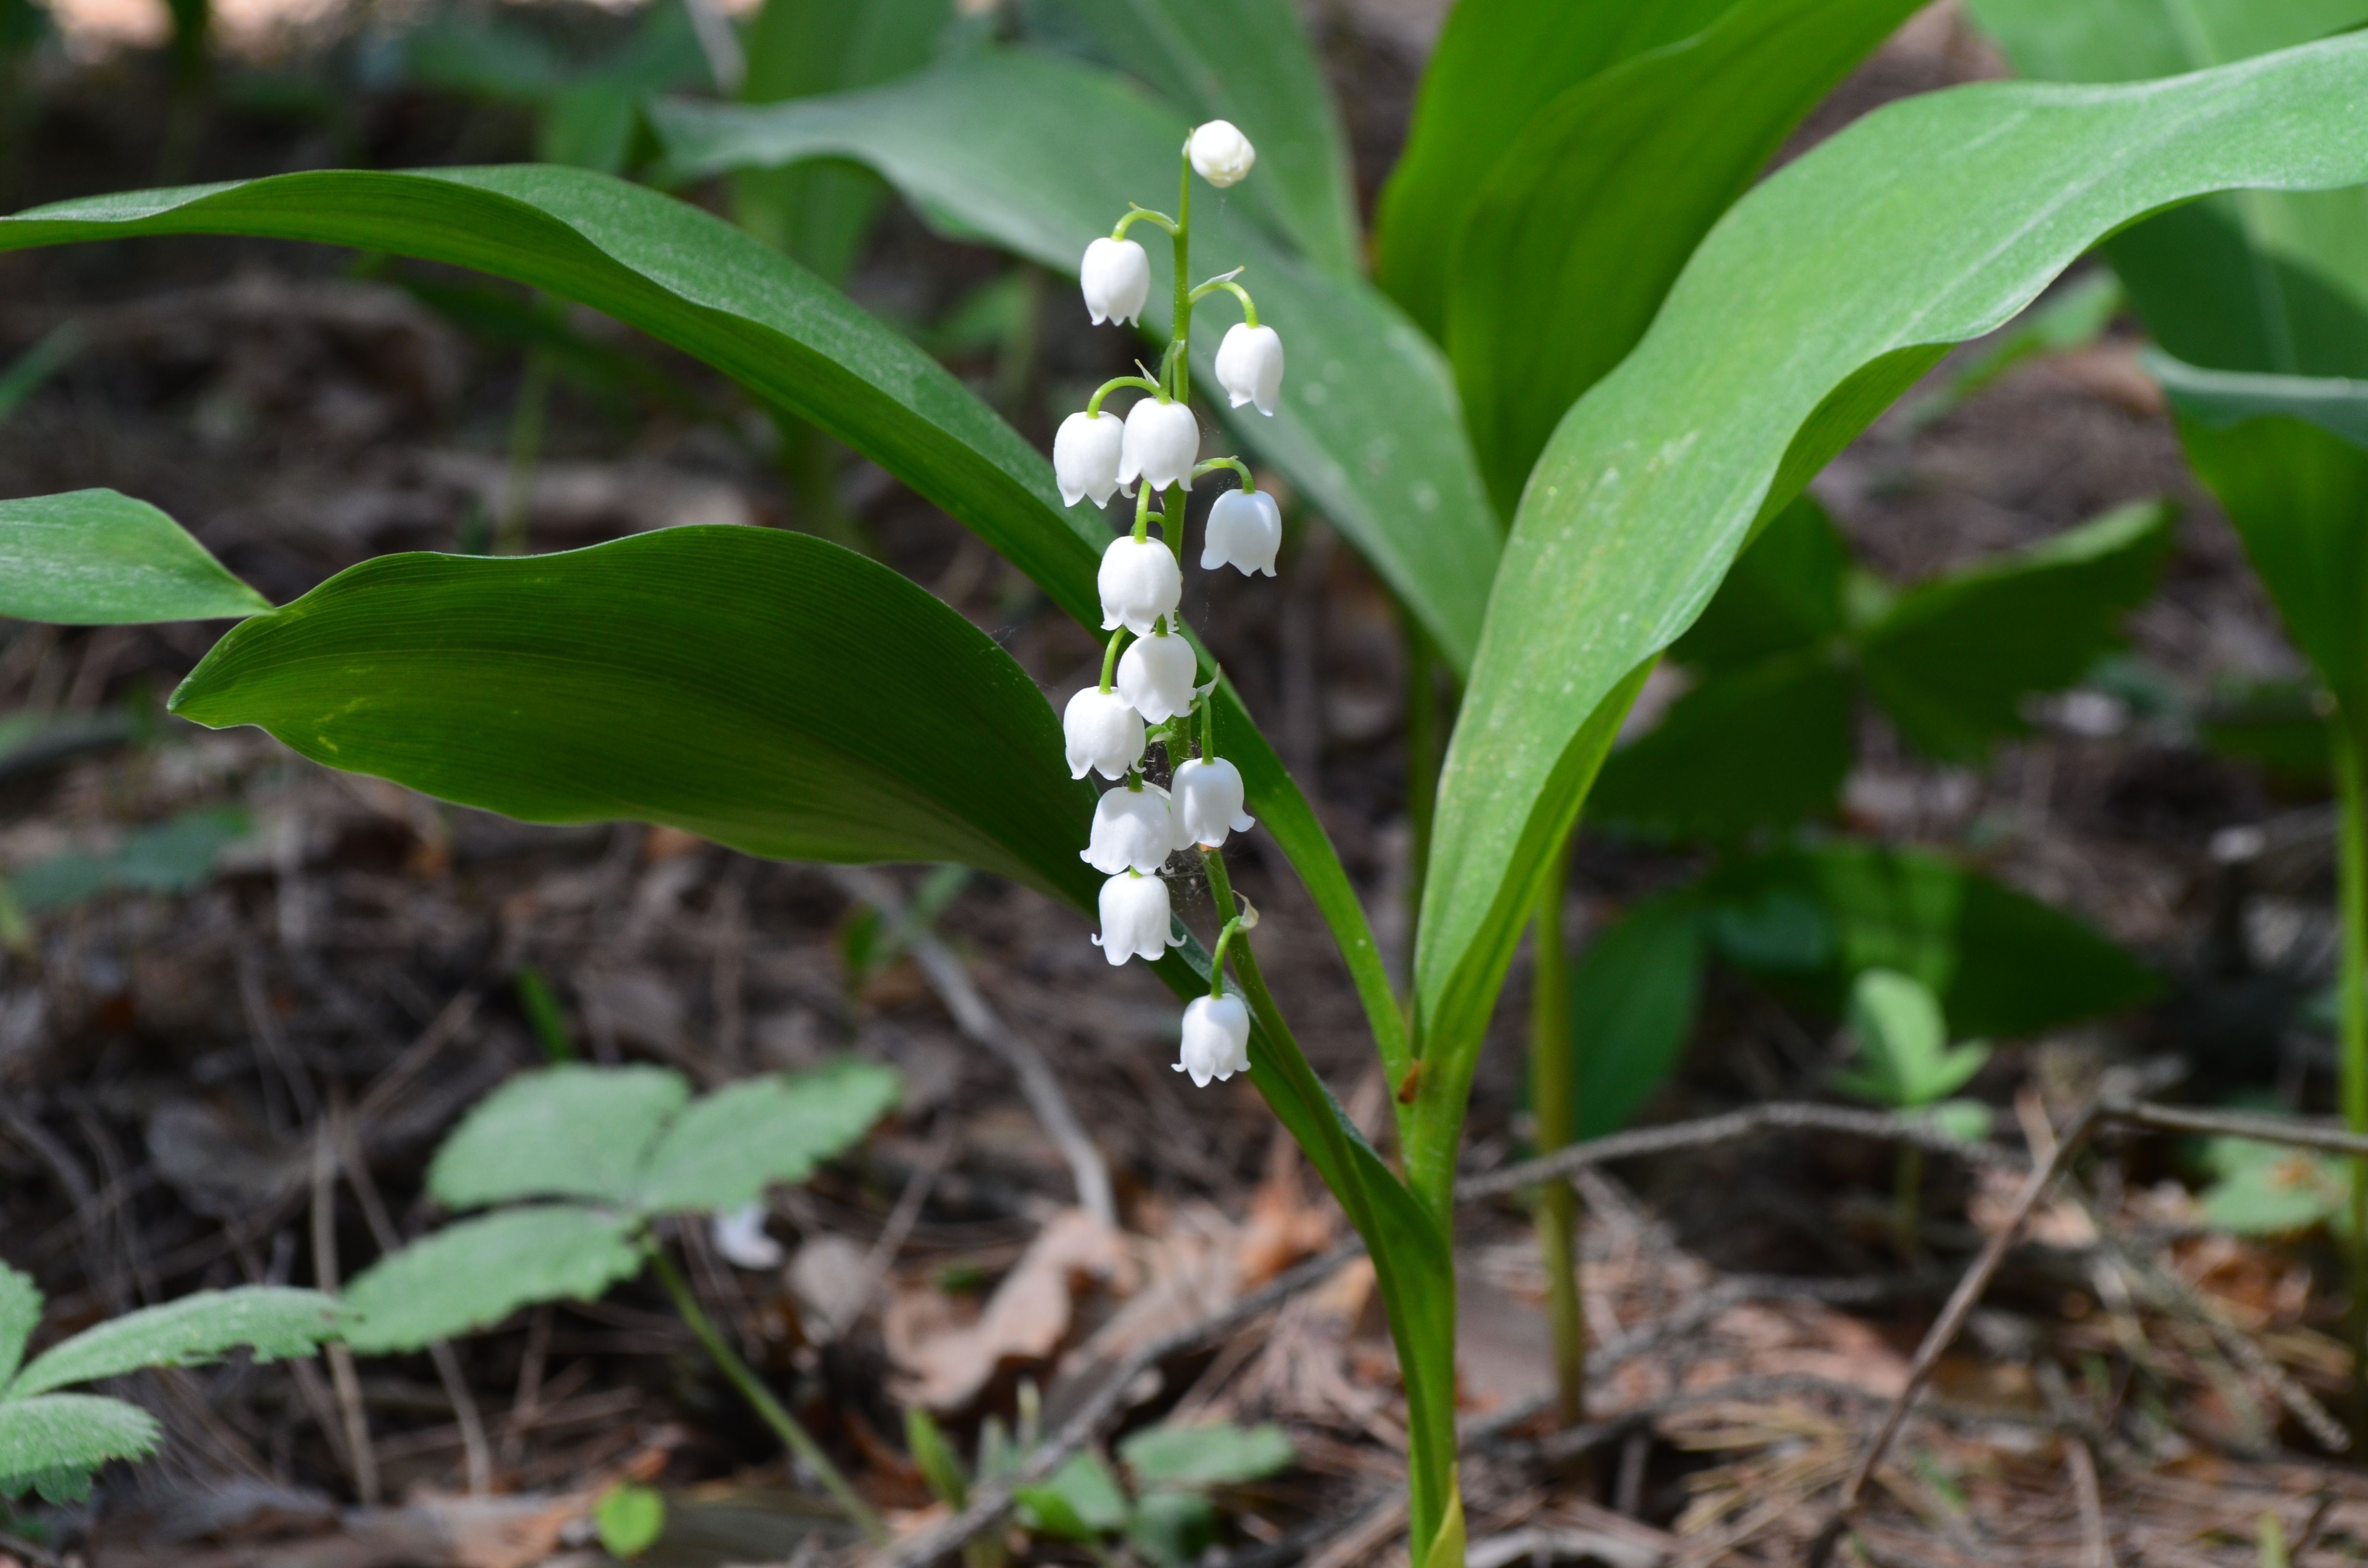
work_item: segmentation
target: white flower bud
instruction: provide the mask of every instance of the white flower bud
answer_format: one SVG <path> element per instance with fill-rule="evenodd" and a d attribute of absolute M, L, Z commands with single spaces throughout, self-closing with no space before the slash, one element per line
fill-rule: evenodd
<path fill-rule="evenodd" d="M 1164 403 L 1147 396 L 1133 405 L 1125 417 L 1119 480 L 1130 491 L 1139 478 L 1157 491 L 1175 483 L 1190 486 L 1201 437 L 1191 410 L 1183 403 Z"/>
<path fill-rule="evenodd" d="M 1075 778 L 1083 778 L 1090 769 L 1116 781 L 1140 762 L 1146 746 L 1144 725 L 1139 714 L 1116 691 L 1103 692 L 1096 686 L 1088 686 L 1073 696 L 1064 711 L 1064 723 L 1066 758 Z"/>
<path fill-rule="evenodd" d="M 1147 875 L 1157 871 L 1176 846 L 1178 834 L 1168 791 L 1146 782 L 1138 789 L 1121 787 L 1103 792 L 1097 804 L 1088 846 L 1079 858 L 1108 876 L 1130 869 Z"/>
<path fill-rule="evenodd" d="M 1179 849 L 1194 843 L 1210 849 L 1222 846 L 1229 832 L 1245 832 L 1255 826 L 1255 820 L 1245 812 L 1245 786 L 1237 768 L 1228 759 L 1190 759 L 1184 761 L 1175 769 L 1173 800 L 1178 826 Z"/>
<path fill-rule="evenodd" d="M 1100 892 L 1099 904 L 1101 930 L 1092 937 L 1112 966 L 1120 966 L 1134 956 L 1156 962 L 1168 946 L 1181 945 L 1182 937 L 1172 936 L 1168 893 L 1161 880 L 1123 871 L 1110 877 Z"/>
<path fill-rule="evenodd" d="M 1053 449 L 1055 476 L 1064 505 L 1073 506 L 1088 495 L 1098 506 L 1105 506 L 1119 484 L 1119 471 L 1123 437 L 1123 421 L 1112 414 L 1078 412 L 1068 416 L 1057 429 Z"/>
<path fill-rule="evenodd" d="M 1254 403 L 1261 414 L 1271 417 L 1276 411 L 1285 358 L 1280 336 L 1271 327 L 1235 324 L 1222 340 L 1215 359 L 1215 376 L 1230 395 L 1232 408 Z"/>
<path fill-rule="evenodd" d="M 1222 996 L 1201 996 L 1189 1003 L 1183 1017 L 1179 1058 L 1173 1070 L 1189 1074 L 1196 1086 L 1206 1086 L 1212 1079 L 1222 1081 L 1250 1068 L 1247 1052 L 1250 1020 L 1247 1008 L 1238 995 L 1231 993 Z"/>
<path fill-rule="evenodd" d="M 1206 571 L 1231 563 L 1246 576 L 1260 573 L 1271 577 L 1277 574 L 1275 561 L 1283 532 L 1279 506 L 1269 493 L 1237 490 L 1222 493 L 1213 503 L 1207 519 L 1200 564 Z"/>
<path fill-rule="evenodd" d="M 1232 186 L 1248 175 L 1256 160 L 1256 150 L 1241 131 L 1229 121 L 1216 119 L 1199 127 L 1191 133 L 1187 149 L 1193 168 L 1211 184 L 1221 188 Z"/>
<path fill-rule="evenodd" d="M 1120 240 L 1103 236 L 1090 242 L 1080 265 L 1081 290 L 1093 324 L 1110 322 L 1132 324 L 1137 322 L 1148 297 L 1152 278 L 1144 248 L 1131 239 Z"/>
<path fill-rule="evenodd" d="M 1169 634 L 1143 637 L 1130 644 L 1121 655 L 1115 674 L 1115 689 L 1147 722 L 1156 724 L 1190 710 L 1195 696 L 1196 654 L 1183 637 Z"/>
<path fill-rule="evenodd" d="M 1160 618 L 1173 616 L 1180 600 L 1181 574 L 1174 552 L 1163 542 L 1121 535 L 1107 546 L 1098 572 L 1098 587 L 1104 614 L 1103 630 L 1111 631 L 1122 625 L 1140 637 L 1148 636 Z"/>
<path fill-rule="evenodd" d="M 765 1232 L 766 1205 L 759 1199 L 733 1210 L 716 1211 L 712 1218 L 712 1240 L 716 1251 L 735 1267 L 754 1271 L 765 1271 L 779 1267 L 783 1260 L 783 1248 Z"/>

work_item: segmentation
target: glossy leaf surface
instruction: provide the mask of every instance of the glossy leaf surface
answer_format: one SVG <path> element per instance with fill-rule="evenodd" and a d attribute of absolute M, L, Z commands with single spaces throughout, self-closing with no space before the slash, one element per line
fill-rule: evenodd
<path fill-rule="evenodd" d="M 230 574 L 172 518 L 152 506 L 110 490 L 96 489 L 0 502 L 0 616 L 74 625 L 118 624 L 246 617 L 270 608 L 269 601 Z"/>
<path fill-rule="evenodd" d="M 1418 1187 L 1444 1184 L 1474 1054 L 1551 847 L 1566 835 L 1611 724 L 1598 710 L 1698 616 L 1758 519 L 1778 507 L 1947 345 L 1996 330 L 2100 236 L 2143 213 L 2210 189 L 2247 187 L 2326 187 L 2368 178 L 2368 40 L 2345 39 L 2138 89 L 1987 84 L 1914 98 L 1874 112 L 1778 173 L 1736 204 L 1697 253 L 1641 346 L 1567 415 L 1525 494 L 1444 776 L 1417 967 L 1426 1070 L 1408 1159 Z"/>

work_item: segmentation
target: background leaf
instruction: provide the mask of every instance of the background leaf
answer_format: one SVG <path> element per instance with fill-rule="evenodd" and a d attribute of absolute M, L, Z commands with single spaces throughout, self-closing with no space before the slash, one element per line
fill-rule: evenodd
<path fill-rule="evenodd" d="M 335 1301 L 315 1291 L 270 1287 L 245 1287 L 224 1290 L 202 1291 L 102 1323 L 53 1347 L 24 1367 L 6 1392 L 10 1401 L 149 1367 L 184 1367 L 209 1364 L 234 1347 L 248 1346 L 258 1362 L 310 1355 L 316 1345 L 337 1336 L 341 1317 Z"/>
<path fill-rule="evenodd" d="M 1845 585 L 1854 566 L 1850 548 L 1819 502 L 1804 494 L 1792 501 L 1742 552 L 1702 616 L 1671 646 L 1670 658 L 1710 674 L 1742 669 L 1774 655 L 1816 647 L 1846 631 Z"/>
<path fill-rule="evenodd" d="M 163 1434 L 157 1422 L 142 1409 L 116 1399 L 81 1394 L 53 1394 L 0 1402 L 0 1496 L 12 1496 L 33 1485 L 46 1500 L 55 1503 L 78 1502 L 88 1495 L 88 1475 L 111 1460 L 142 1458 L 155 1451 Z"/>
<path fill-rule="evenodd" d="M 515 1208 L 450 1224 L 381 1259 L 351 1281 L 344 1297 L 349 1316 L 346 1340 L 359 1354 L 372 1355 L 415 1351 L 431 1343 L 495 1326 L 522 1306 L 563 1300 L 597 1300 L 613 1283 L 639 1273 L 643 1258 L 636 1244 L 642 1222 L 634 1215 L 552 1203 Z"/>
<path fill-rule="evenodd" d="M 562 1064 L 517 1074 L 477 1104 L 440 1145 L 430 1166 L 427 1187 L 438 1203 L 458 1210 L 526 1198 L 576 1198 L 624 1206 L 633 1201 L 645 1159 L 664 1129 L 690 1099 L 690 1085 L 677 1071 L 649 1065 L 601 1066 Z"/>
<path fill-rule="evenodd" d="M 760 1198 L 768 1184 L 803 1182 L 819 1163 L 853 1146 L 898 1099 L 902 1082 L 893 1068 L 847 1060 L 796 1076 L 770 1075 L 745 1080 L 701 1097 L 677 1117 L 651 1150 L 637 1186 L 637 1203 L 650 1212 L 728 1210 Z"/>
<path fill-rule="evenodd" d="M 0 1263 L 0 1397 L 5 1397 L 7 1387 L 19 1367 L 31 1335 L 39 1326 L 44 1308 L 44 1297 L 30 1276 Z"/>
<path fill-rule="evenodd" d="M 1089 1451 L 1074 1455 L 1042 1485 L 1019 1488 L 1016 1494 L 1024 1514 L 1033 1513 L 1030 1528 L 1067 1540 L 1083 1540 L 1121 1530 L 1126 1523 L 1131 1510 L 1116 1480 L 1099 1458 Z"/>
<path fill-rule="evenodd" d="M 1595 817 L 1676 836 L 1725 839 L 1758 827 L 1783 825 L 1831 812 L 1855 756 L 1855 681 L 1821 649 L 1772 659 L 1747 672 L 1715 677 L 1676 700 L 1658 725 L 1607 758 L 1591 797 Z"/>
<path fill-rule="evenodd" d="M 1592 939 L 1570 973 L 1571 1014 L 1577 1071 L 1574 1130 L 1578 1140 L 1598 1137 L 1621 1129 L 1679 1067 L 1691 1040 L 1700 1002 L 1705 955 L 1701 903 L 1688 889 L 1637 903 Z"/>
<path fill-rule="evenodd" d="M 1296 1463 L 1296 1452 L 1280 1426 L 1269 1422 L 1250 1428 L 1226 1424 L 1203 1426 L 1164 1424 L 1134 1432 L 1118 1445 L 1119 1456 L 1143 1483 L 1201 1487 L 1245 1483 L 1276 1474 Z"/>
<path fill-rule="evenodd" d="M 77 625 L 118 624 L 245 617 L 270 608 L 269 601 L 232 575 L 169 517 L 147 504 L 110 490 L 97 489 L 0 502 L 0 616 Z"/>

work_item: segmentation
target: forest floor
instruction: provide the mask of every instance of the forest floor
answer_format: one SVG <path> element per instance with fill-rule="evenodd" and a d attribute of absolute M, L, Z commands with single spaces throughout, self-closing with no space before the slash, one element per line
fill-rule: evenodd
<path fill-rule="evenodd" d="M 1081 1215 L 1075 1169 L 1003 1057 L 973 1041 L 910 955 L 863 961 L 881 905 L 916 895 L 926 868 L 860 875 L 749 859 L 668 828 L 526 826 L 311 765 L 252 729 L 212 733 L 163 715 L 160 701 L 210 644 L 210 628 L 73 631 L 0 625 L 0 868 L 40 901 L 32 946 L 0 959 L 0 1254 L 49 1294 L 43 1337 L 202 1287 L 349 1277 L 380 1252 L 364 1194 L 407 1236 L 432 1224 L 421 1172 L 438 1138 L 488 1088 L 547 1056 L 517 977 L 541 976 L 585 1058 L 666 1062 L 703 1086 L 851 1052 L 899 1067 L 905 1098 L 868 1143 L 770 1205 L 780 1267 L 735 1267 L 697 1224 L 674 1234 L 701 1299 L 874 1502 L 907 1523 L 936 1506 L 904 1449 L 903 1405 L 932 1405 L 962 1448 L 1039 1388 L 1048 1430 L 1143 1346 L 1184 1341 L 1127 1386 L 1103 1437 L 1160 1420 L 1280 1423 L 1296 1465 L 1221 1496 L 1224 1563 L 1404 1563 L 1403 1403 L 1367 1264 L 1346 1260 L 1269 1312 L 1179 1336 L 1347 1235 L 1345 1224 L 1246 1081 L 1199 1090 L 1171 1072 L 1178 1006 L 1139 967 L 1110 971 L 1074 915 L 985 875 L 962 883 L 934 924 L 996 1013 L 1043 1060 L 1116 1185 L 1118 1227 Z M 1518 1199 L 1467 1205 L 1457 1232 L 1472 1562 L 1794 1562 L 1950 1287 L 2011 1202 L 2017 1170 L 1936 1159 L 1918 1267 L 1890 1252 L 1891 1149 L 1873 1140 L 1770 1131 L 1585 1176 L 1584 1297 L 1597 1367 L 1584 1453 L 1548 1441 L 1544 1270 Z M 1874 1563 L 2266 1563 L 2260 1521 L 2275 1514 L 2296 1562 L 2368 1556 L 2368 1478 L 2313 1439 L 2312 1402 L 2343 1408 L 2340 1273 L 2324 1246 L 2232 1240 L 2200 1224 L 2180 1144 L 2113 1136 L 2040 1211 L 1881 1473 L 1851 1550 Z M 670 1498 L 658 1568 L 812 1561 L 846 1541 L 645 1279 L 458 1345 L 463 1399 L 424 1357 L 361 1363 L 362 1454 L 325 1372 L 233 1364 L 130 1381 L 169 1433 L 155 1461 L 110 1471 L 88 1507 L 28 1510 L 0 1554 L 104 1568 L 487 1568 L 604 1562 L 584 1524 L 595 1497 L 630 1475 Z M 450 278 L 281 244 L 179 240 L 0 257 L 0 366 L 71 324 L 74 352 L 0 423 L 0 495 L 108 485 L 159 504 L 275 601 L 383 551 L 461 547 L 507 507 L 520 354 L 461 328 L 409 285 Z M 1870 715 L 1845 806 L 1856 832 L 1947 850 L 2097 926 L 2172 976 L 2171 1002 L 2057 1036 L 2004 1042 L 1973 1089 L 2039 1152 L 2110 1068 L 2175 1063 L 2186 1096 L 2328 1106 L 2331 1056 L 2272 1008 L 2331 963 L 2330 832 L 2322 801 L 2198 748 L 2177 722 L 2082 691 L 1977 770 L 1926 765 Z M 2191 710 L 2224 683 L 2298 671 L 2226 524 L 2191 483 L 2127 324 L 2092 347 L 2028 364 L 1936 420 L 1887 415 L 1816 487 L 1865 562 L 1902 580 L 2043 538 L 2131 498 L 2170 496 L 2180 515 L 2162 591 L 2130 624 L 2134 661 Z M 1320 522 L 1295 534 L 1277 588 L 1193 575 L 1191 613 L 1308 793 L 1401 962 L 1411 834 L 1403 815 L 1404 675 L 1395 612 Z M 0 205 L 336 163 L 393 166 L 525 157 L 521 116 L 393 87 L 318 100 L 224 88 L 194 135 L 172 126 L 161 61 L 137 52 L 48 71 L 0 122 Z M 524 512 L 537 550 L 697 521 L 799 526 L 758 419 L 712 374 L 584 316 L 586 339 L 667 380 L 666 398 L 561 379 Z M 853 286 L 864 303 L 939 333 L 955 365 L 1035 439 L 1124 353 L 1072 320 L 1064 287 L 887 213 Z M 838 499 L 881 556 L 991 631 L 1052 693 L 1077 686 L 1098 650 L 980 543 L 865 461 L 844 459 Z M 1288 867 L 1253 833 L 1235 874 L 1263 913 L 1258 952 L 1313 1062 L 1376 1140 L 1391 1120 L 1348 979 Z M 1668 1123 L 1758 1101 L 1827 1098 L 1831 1027 L 1721 975 L 1684 1070 L 1642 1119 Z M 1427 9 L 1376 2 L 1331 8 L 1324 35 L 1369 198 L 1404 134 Z M 1997 72 L 1946 8 L 1928 13 L 1840 90 L 1804 141 L 1895 97 Z M 1470 1172 L 1520 1158 L 1526 959 L 1508 984 L 1472 1106 Z M 1697 860 L 1588 835 L 1565 923 L 1579 938 Z M 985 286 L 1022 301 L 1031 329 L 981 345 L 945 326 Z M 491 1449 L 491 1493 L 470 1494 L 462 1404 Z M 2240 827 L 2271 848 L 2243 876 L 2225 851 Z"/>

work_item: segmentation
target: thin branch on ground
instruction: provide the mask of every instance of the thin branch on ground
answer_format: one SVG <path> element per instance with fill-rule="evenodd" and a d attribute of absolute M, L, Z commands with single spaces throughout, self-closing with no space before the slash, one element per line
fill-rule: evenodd
<path fill-rule="evenodd" d="M 875 1296 L 917 1220 L 928 1196 L 959 1142 L 951 1137 L 934 1140 L 921 1164 L 914 1169 L 853 1284 L 825 1320 L 814 1326 L 814 1342 L 825 1345 L 838 1338 L 859 1321 Z"/>

